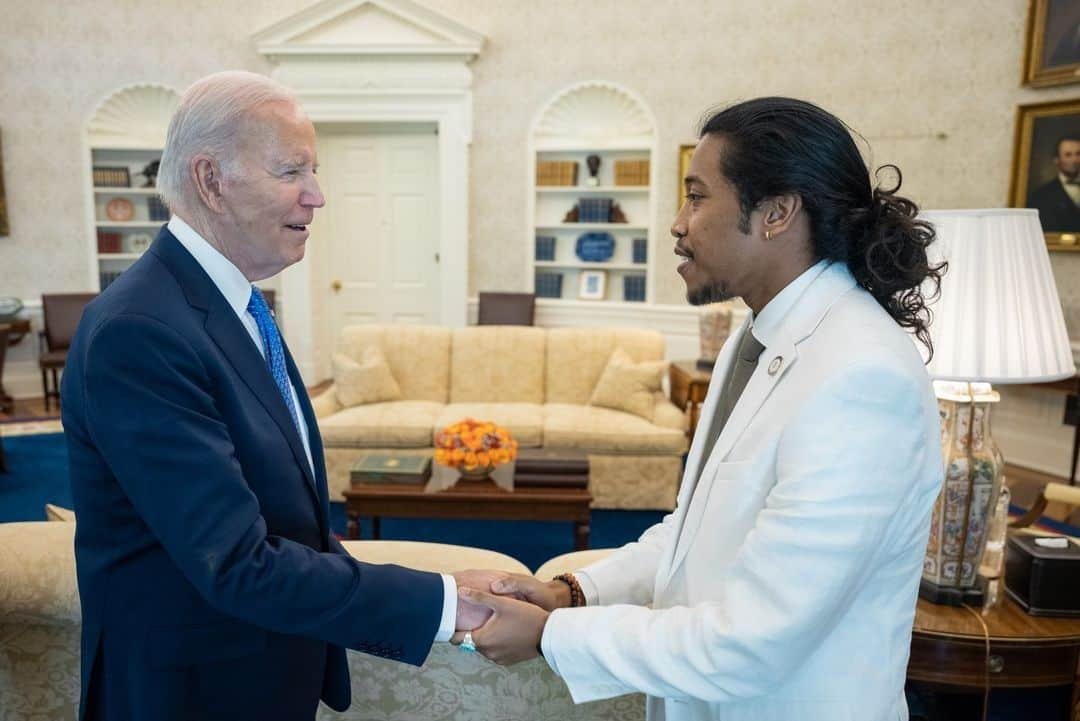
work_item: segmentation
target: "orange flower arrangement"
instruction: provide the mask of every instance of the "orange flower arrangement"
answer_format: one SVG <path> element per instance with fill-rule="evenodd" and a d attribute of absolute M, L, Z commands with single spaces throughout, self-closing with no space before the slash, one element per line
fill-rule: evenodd
<path fill-rule="evenodd" d="M 435 437 L 435 461 L 445 466 L 471 471 L 478 469 L 492 468 L 497 465 L 516 459 L 518 444 L 505 429 L 497 426 L 493 423 L 467 418 L 444 428 Z"/>

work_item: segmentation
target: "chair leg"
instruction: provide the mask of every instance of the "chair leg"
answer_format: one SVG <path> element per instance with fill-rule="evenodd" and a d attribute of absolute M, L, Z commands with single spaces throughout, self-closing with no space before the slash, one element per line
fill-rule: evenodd
<path fill-rule="evenodd" d="M 52 391 L 53 395 L 56 400 L 56 404 L 58 411 L 60 408 L 60 398 L 58 374 L 58 370 L 54 367 L 51 371 L 52 377 Z"/>
<path fill-rule="evenodd" d="M 47 412 L 49 409 L 49 401 L 50 397 L 47 379 L 47 372 L 44 366 L 41 370 L 42 383 L 44 400 L 44 407 Z"/>

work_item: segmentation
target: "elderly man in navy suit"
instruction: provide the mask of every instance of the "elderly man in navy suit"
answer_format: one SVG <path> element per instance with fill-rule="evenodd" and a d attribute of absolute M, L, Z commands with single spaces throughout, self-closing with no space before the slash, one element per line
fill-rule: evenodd
<path fill-rule="evenodd" d="M 145 255 L 87 307 L 71 347 L 61 389 L 77 521 L 75 549 L 83 616 L 81 718 L 91 720 L 253 719 L 291 721 L 314 718 L 319 699 L 341 711 L 351 703 L 345 647 L 420 665 L 434 642 L 483 622 L 488 611 L 458 601 L 456 578 L 391 566 L 360 563 L 349 556 L 330 531 L 324 459 L 316 421 L 300 376 L 264 300 L 253 284 L 302 259 L 314 211 L 325 203 L 318 183 L 315 129 L 288 90 L 262 76 L 231 71 L 202 78 L 186 92 L 170 124 L 158 178 L 161 192 L 174 214 Z"/>

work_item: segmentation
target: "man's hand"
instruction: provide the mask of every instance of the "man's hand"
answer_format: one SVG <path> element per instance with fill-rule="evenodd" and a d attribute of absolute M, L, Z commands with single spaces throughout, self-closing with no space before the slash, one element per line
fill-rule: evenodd
<path fill-rule="evenodd" d="M 472 606 L 480 606 L 493 615 L 483 626 L 472 632 L 472 639 L 478 651 L 494 662 L 504 665 L 512 665 L 538 656 L 537 648 L 550 613 L 535 605 L 509 598 L 467 588 L 459 588 L 459 597 Z M 450 642 L 460 644 L 464 634 L 458 631 Z"/>
<path fill-rule="evenodd" d="M 502 579 L 494 580 L 490 590 L 494 593 L 500 595 L 510 595 L 529 602 L 549 612 L 558 608 L 565 608 L 571 605 L 570 588 L 565 582 L 554 580 L 546 583 L 538 580 L 534 577 L 520 574 L 505 574 Z"/>
<path fill-rule="evenodd" d="M 491 609 L 485 606 L 469 603 L 459 594 L 457 604 L 456 631 L 470 631 L 482 625 L 491 616 Z M 508 576 L 506 572 L 485 570 L 467 570 L 452 574 L 459 589 L 464 588 L 471 588 L 486 591 L 490 589 L 493 583 Z"/>

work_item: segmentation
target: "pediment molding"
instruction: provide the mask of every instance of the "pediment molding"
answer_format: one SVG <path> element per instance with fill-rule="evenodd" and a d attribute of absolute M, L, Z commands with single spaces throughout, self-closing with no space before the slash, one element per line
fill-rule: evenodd
<path fill-rule="evenodd" d="M 410 0 L 324 0 L 261 30 L 252 37 L 259 53 L 272 58 L 286 56 L 370 56 L 455 57 L 467 60 L 477 55 L 483 46 L 484 36 L 454 20 Z"/>

